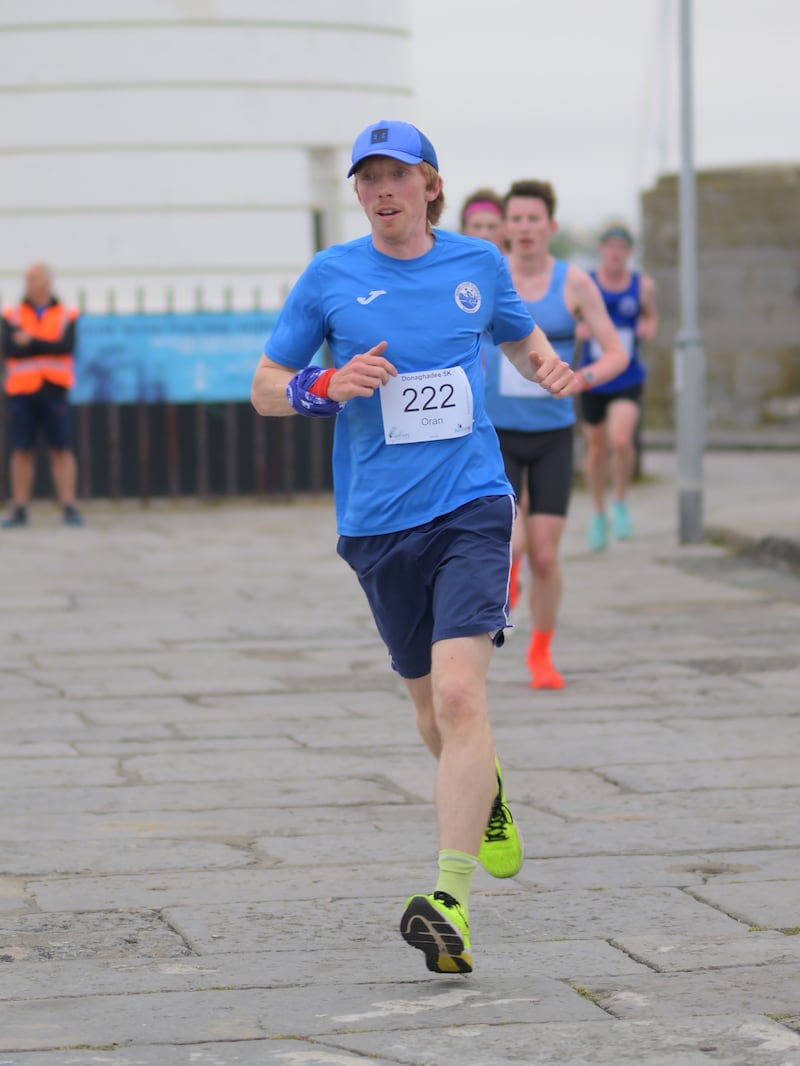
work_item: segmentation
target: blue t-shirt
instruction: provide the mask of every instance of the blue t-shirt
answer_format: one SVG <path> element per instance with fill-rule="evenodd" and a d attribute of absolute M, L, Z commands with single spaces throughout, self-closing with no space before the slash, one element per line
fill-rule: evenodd
<path fill-rule="evenodd" d="M 624 347 L 629 356 L 629 364 L 622 373 L 610 381 L 598 386 L 594 386 L 591 391 L 612 394 L 622 390 L 642 384 L 646 376 L 646 370 L 640 356 L 636 327 L 641 314 L 640 291 L 640 275 L 632 272 L 630 284 L 622 291 L 605 290 L 600 284 L 595 271 L 590 271 L 591 275 L 602 295 L 611 320 Z M 603 354 L 602 350 L 595 340 L 583 343 L 581 352 L 580 367 L 587 366 Z"/>
<path fill-rule="evenodd" d="M 336 368 L 384 340 L 389 344 L 384 354 L 402 377 L 369 397 L 351 399 L 337 417 L 333 449 L 333 472 L 338 531 L 346 537 L 394 532 L 420 525 L 482 496 L 511 493 L 494 429 L 484 409 L 481 336 L 486 330 L 496 343 L 524 339 L 534 328 L 533 320 L 514 290 L 504 258 L 491 243 L 436 229 L 433 249 L 412 260 L 387 257 L 375 249 L 369 236 L 318 253 L 292 289 L 264 350 L 268 358 L 290 369 L 304 368 L 323 341 L 327 341 Z M 423 419 L 428 426 L 445 413 L 449 418 L 457 395 L 457 413 L 465 416 L 458 435 L 400 443 L 413 421 L 414 432 L 434 433 L 435 429 L 419 429 Z M 423 372 L 451 370 L 439 379 L 412 377 Z M 448 392 L 450 378 L 456 378 L 457 392 Z M 394 407 L 389 407 L 390 390 L 394 388 Z"/>
<path fill-rule="evenodd" d="M 486 409 L 496 429 L 526 432 L 541 432 L 567 427 L 575 422 L 575 412 L 572 398 L 554 398 L 545 389 L 521 375 L 498 347 L 485 339 L 484 348 Z M 564 288 L 568 267 L 566 262 L 555 259 L 547 294 L 538 301 L 524 301 L 539 326 L 543 329 L 556 352 L 562 359 L 571 364 L 574 356 L 576 322 L 564 303 Z"/>

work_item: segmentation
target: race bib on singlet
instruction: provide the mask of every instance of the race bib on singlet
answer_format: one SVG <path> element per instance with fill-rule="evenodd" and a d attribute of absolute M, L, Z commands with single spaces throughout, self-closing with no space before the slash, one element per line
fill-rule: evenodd
<path fill-rule="evenodd" d="M 500 360 L 499 379 L 499 394 L 503 396 L 522 398 L 542 398 L 547 397 L 551 394 L 542 386 L 536 382 L 530 380 L 520 373 L 507 357 L 503 356 Z"/>
<path fill-rule="evenodd" d="M 632 356 L 634 350 L 635 340 L 635 332 L 632 328 L 626 327 L 616 327 L 616 331 L 629 360 Z M 589 343 L 589 354 L 592 361 L 596 361 L 604 354 L 602 349 L 595 339 L 591 339 Z"/>
<path fill-rule="evenodd" d="M 472 432 L 473 414 L 473 395 L 467 376 L 462 367 L 397 375 L 379 388 L 384 434 L 386 444 L 399 444 L 423 442 L 464 436 Z"/>

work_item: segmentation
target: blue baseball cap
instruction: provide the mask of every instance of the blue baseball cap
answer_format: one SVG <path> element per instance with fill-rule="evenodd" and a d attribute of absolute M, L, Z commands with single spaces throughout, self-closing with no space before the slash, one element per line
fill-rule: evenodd
<path fill-rule="evenodd" d="M 603 243 L 613 238 L 619 238 L 626 242 L 632 247 L 634 243 L 634 239 L 632 234 L 625 224 L 615 223 L 606 227 L 601 233 L 599 239 L 599 243 Z"/>
<path fill-rule="evenodd" d="M 438 172 L 438 160 L 432 144 L 414 125 L 401 121 L 382 120 L 369 126 L 359 134 L 354 143 L 352 151 L 352 165 L 346 176 L 352 176 L 361 162 L 371 156 L 387 156 L 415 166 L 426 161 Z"/>

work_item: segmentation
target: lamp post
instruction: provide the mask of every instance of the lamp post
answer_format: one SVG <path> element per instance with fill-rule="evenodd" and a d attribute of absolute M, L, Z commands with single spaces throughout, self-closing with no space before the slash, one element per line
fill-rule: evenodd
<path fill-rule="evenodd" d="M 675 354 L 675 385 L 677 416 L 677 443 L 679 478 L 679 539 L 681 543 L 697 543 L 703 539 L 703 457 L 705 441 L 705 354 L 698 326 L 696 192 L 693 152 L 692 65 L 692 0 L 680 0 L 680 73 L 681 165 L 679 189 L 679 264 L 681 327 L 676 337 Z"/>

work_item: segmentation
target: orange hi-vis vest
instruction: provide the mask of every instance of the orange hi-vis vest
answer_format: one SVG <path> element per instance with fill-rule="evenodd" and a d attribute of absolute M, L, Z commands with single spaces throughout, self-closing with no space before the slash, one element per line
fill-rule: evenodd
<path fill-rule="evenodd" d="M 70 389 L 74 384 L 74 360 L 71 352 L 5 358 L 5 390 L 8 395 L 32 394 L 40 390 L 46 381 Z M 19 329 L 40 341 L 57 342 L 64 334 L 70 323 L 78 319 L 78 311 L 56 302 L 45 308 L 39 316 L 31 304 L 25 302 L 15 307 L 5 309 L 4 317 L 13 330 Z"/>

